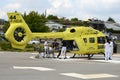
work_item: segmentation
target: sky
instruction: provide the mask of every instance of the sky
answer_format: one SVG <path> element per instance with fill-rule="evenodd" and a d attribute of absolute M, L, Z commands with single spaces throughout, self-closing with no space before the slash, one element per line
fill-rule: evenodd
<path fill-rule="evenodd" d="M 7 20 L 8 20 L 7 16 L 7 12 L 12 12 L 16 11 L 21 13 L 22 15 L 24 12 L 29 13 L 31 11 L 36 11 L 40 14 L 45 13 L 45 10 L 47 15 L 51 14 L 54 15 L 55 15 L 59 17 L 65 17 L 67 19 L 75 18 L 75 17 L 79 19 L 80 20 L 86 20 L 90 18 L 96 18 L 101 20 L 105 20 L 106 21 L 109 17 L 113 18 L 116 22 L 120 23 L 120 0 L 2 0 L 0 3 L 0 18 Z"/>

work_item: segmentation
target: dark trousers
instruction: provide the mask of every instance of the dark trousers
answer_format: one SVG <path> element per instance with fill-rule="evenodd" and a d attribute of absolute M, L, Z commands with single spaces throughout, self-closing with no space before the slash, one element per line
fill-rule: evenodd
<path fill-rule="evenodd" d="M 59 50 L 59 52 L 57 56 L 58 59 L 61 54 L 61 50 Z"/>

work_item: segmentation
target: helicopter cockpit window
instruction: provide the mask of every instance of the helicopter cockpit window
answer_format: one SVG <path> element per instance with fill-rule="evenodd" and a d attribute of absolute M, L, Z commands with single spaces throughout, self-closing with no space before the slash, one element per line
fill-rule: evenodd
<path fill-rule="evenodd" d="M 71 29 L 70 32 L 73 33 L 77 30 L 74 29 Z"/>
<path fill-rule="evenodd" d="M 91 43 L 95 43 L 95 38 L 89 38 L 89 42 Z"/>
<path fill-rule="evenodd" d="M 104 44 L 105 42 L 105 37 L 98 37 L 97 40 L 98 43 L 100 43 Z"/>
<path fill-rule="evenodd" d="M 83 38 L 84 42 L 87 43 L 87 38 Z"/>

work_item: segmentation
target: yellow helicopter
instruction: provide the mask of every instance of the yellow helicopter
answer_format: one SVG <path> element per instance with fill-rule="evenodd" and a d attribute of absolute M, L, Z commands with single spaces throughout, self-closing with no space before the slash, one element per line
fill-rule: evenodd
<path fill-rule="evenodd" d="M 14 13 L 8 13 L 9 23 L 10 21 L 10 26 L 6 32 L 5 34 L 5 38 L 9 41 L 10 41 L 13 48 L 24 49 L 29 41 L 34 38 L 38 38 L 42 39 L 43 37 L 43 39 L 48 38 L 54 38 L 54 39 L 58 38 L 62 38 L 64 40 L 68 41 L 68 44 L 72 45 L 76 45 L 70 50 L 71 52 L 71 53 L 75 54 L 79 54 L 88 55 L 88 58 L 90 58 L 94 55 L 92 54 L 103 53 L 104 53 L 104 47 L 105 39 L 105 35 L 101 32 L 90 27 L 81 26 L 68 28 L 67 27 L 66 31 L 62 32 L 57 32 L 41 33 L 32 33 L 28 26 L 22 17 L 20 13 L 16 12 L 12 12 Z"/>

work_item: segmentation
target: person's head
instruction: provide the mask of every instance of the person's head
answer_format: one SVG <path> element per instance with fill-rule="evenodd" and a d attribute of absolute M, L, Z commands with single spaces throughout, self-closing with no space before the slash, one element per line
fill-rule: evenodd
<path fill-rule="evenodd" d="M 62 41 L 63 41 L 62 37 L 61 40 Z"/>
<path fill-rule="evenodd" d="M 109 41 L 112 41 L 112 39 L 109 39 Z"/>
<path fill-rule="evenodd" d="M 108 43 L 110 43 L 110 40 L 108 39 L 105 41 Z"/>
<path fill-rule="evenodd" d="M 49 46 L 52 47 L 52 45 Z"/>
<path fill-rule="evenodd" d="M 54 41 L 56 42 L 56 38 Z"/>
<path fill-rule="evenodd" d="M 105 36 L 106 40 L 110 38 L 107 36 Z"/>

